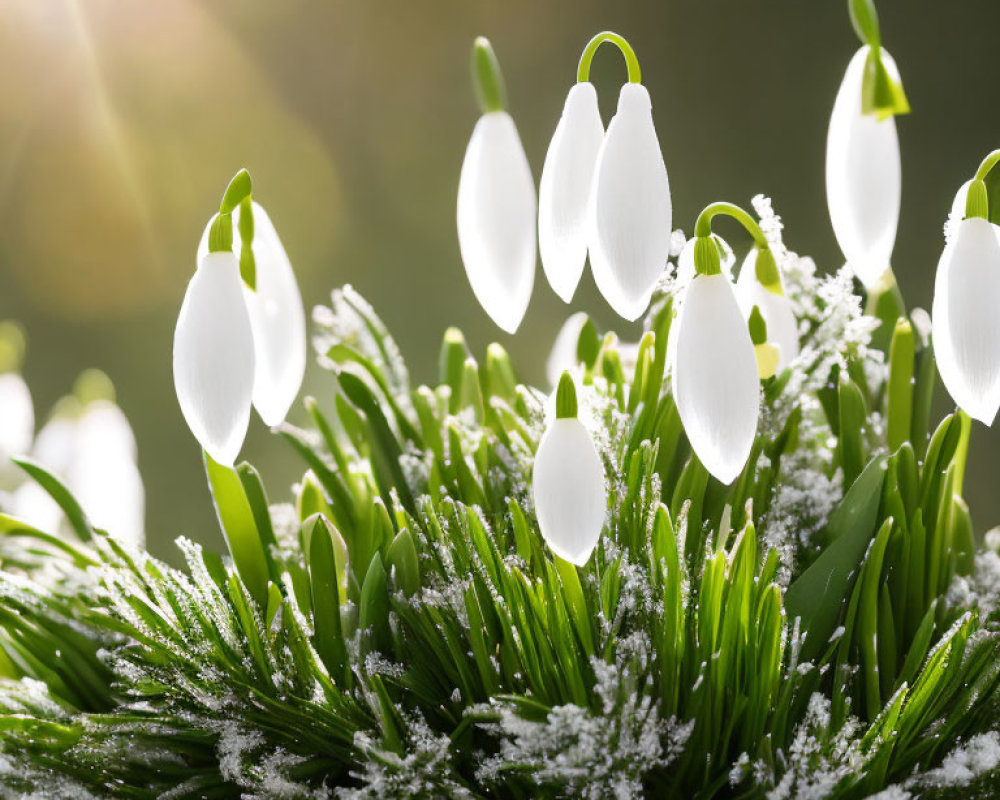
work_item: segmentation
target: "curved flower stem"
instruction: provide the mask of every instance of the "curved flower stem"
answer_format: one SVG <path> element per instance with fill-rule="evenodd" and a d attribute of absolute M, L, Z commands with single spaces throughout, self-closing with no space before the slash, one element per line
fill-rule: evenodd
<path fill-rule="evenodd" d="M 698 237 L 706 237 L 711 235 L 711 224 L 714 217 L 721 214 L 731 217 L 741 223 L 753 239 L 756 247 L 761 250 L 769 250 L 769 245 L 767 240 L 756 221 L 745 211 L 737 205 L 726 202 L 715 202 L 706 207 L 700 214 L 697 219 L 694 230 L 694 235 Z"/>
<path fill-rule="evenodd" d="M 590 73 L 591 63 L 599 46 L 605 42 L 609 42 L 617 46 L 625 59 L 628 72 L 628 81 L 632 83 L 641 83 L 641 72 L 638 60 L 633 49 L 624 37 L 611 31 L 604 31 L 594 36 L 587 44 L 581 56 L 578 68 L 577 79 L 579 83 L 588 82 Z"/>
<path fill-rule="evenodd" d="M 974 180 L 985 180 L 986 177 L 997 164 L 1000 163 L 1000 148 L 988 154 L 983 160 L 975 173 Z"/>

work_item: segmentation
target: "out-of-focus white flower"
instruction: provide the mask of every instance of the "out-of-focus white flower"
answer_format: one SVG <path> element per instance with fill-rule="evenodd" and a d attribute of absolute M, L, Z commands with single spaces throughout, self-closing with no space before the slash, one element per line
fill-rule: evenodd
<path fill-rule="evenodd" d="M 604 129 L 593 84 L 585 80 L 575 84 L 569 91 L 562 114 L 548 149 L 540 181 L 538 223 L 539 245 L 544 272 L 554 291 L 567 303 L 571 301 L 584 269 L 587 256 L 587 216 L 593 173 L 604 136 Z"/>
<path fill-rule="evenodd" d="M 635 320 L 647 309 L 656 283 L 666 267 L 670 249 L 672 209 L 668 178 L 653 122 L 649 94 L 641 83 L 629 82 L 622 86 L 617 110 L 608 127 L 594 174 L 591 199 L 589 249 L 592 270 L 599 289 L 611 307 L 626 320 Z"/>
<path fill-rule="evenodd" d="M 237 261 L 231 251 L 209 253 L 202 258 L 185 294 L 175 331 L 173 355 L 173 368 L 175 387 L 181 409 L 190 429 L 205 451 L 218 463 L 231 467 L 239 453 L 248 427 L 254 383 L 255 363 L 253 335 Z"/>
<path fill-rule="evenodd" d="M 255 289 L 244 285 L 243 290 L 252 329 L 255 355 L 255 373 L 252 402 L 265 424 L 274 427 L 283 422 L 301 387 L 306 365 L 306 326 L 302 299 L 291 263 L 269 216 L 263 207 L 253 201 L 252 206 L 253 228 L 252 249 L 256 271 Z M 240 260 L 243 244 L 239 231 L 241 208 L 233 211 L 233 253 Z M 198 251 L 198 262 L 209 253 L 208 238 L 212 223 L 206 226 Z"/>
<path fill-rule="evenodd" d="M 789 298 L 784 294 L 776 264 L 774 268 L 778 283 L 773 287 L 767 287 L 758 279 L 756 266 L 758 255 L 762 252 L 755 247 L 748 254 L 743 263 L 736 287 L 736 294 L 739 305 L 745 319 L 749 320 L 754 307 L 757 307 L 767 327 L 767 342 L 778 347 L 778 356 L 776 371 L 781 372 L 799 355 L 799 342 L 797 324 Z"/>
<path fill-rule="evenodd" d="M 578 352 L 578 345 L 580 335 L 589 318 L 585 312 L 577 312 L 569 316 L 558 333 L 554 341 L 546 363 L 546 375 L 551 386 L 555 387 L 564 371 L 573 371 L 579 365 Z"/>
<path fill-rule="evenodd" d="M 7 372 L 0 375 L 0 456 L 6 464 L 12 456 L 26 453 L 30 448 L 34 431 L 34 410 L 30 390 L 19 372 Z"/>
<path fill-rule="evenodd" d="M 1000 264 L 1000 244 L 997 227 L 979 216 L 957 222 L 951 240 L 946 245 L 938 263 L 932 312 L 933 343 L 937 365 L 943 381 L 956 404 L 972 417 L 991 426 L 1000 405 Z"/>
<path fill-rule="evenodd" d="M 866 65 L 871 51 L 868 45 L 863 45 L 849 64 L 834 105 L 828 131 L 826 159 L 826 188 L 830 217 L 839 245 L 850 267 L 865 286 L 872 287 L 889 267 L 899 216 L 901 193 L 901 173 L 899 147 L 893 114 L 865 113 L 863 99 Z M 899 84 L 899 74 L 894 61 L 885 49 L 881 47 L 881 60 L 890 79 Z"/>
<path fill-rule="evenodd" d="M 759 412 L 760 390 L 754 347 L 730 280 L 723 274 L 699 274 L 691 280 L 685 292 L 676 325 L 676 345 L 672 355 L 673 392 L 682 424 L 695 453 L 707 470 L 721 482 L 729 484 L 741 473 L 749 456 L 756 433 Z"/>
<path fill-rule="evenodd" d="M 557 556 L 579 566 L 586 564 L 599 540 L 607 509 L 607 494 L 603 465 L 592 438 L 586 428 L 577 417 L 576 397 L 572 379 L 565 371 L 558 386 L 556 416 L 543 435 L 535 456 L 532 480 L 535 509 L 541 533 L 547 545 Z"/>

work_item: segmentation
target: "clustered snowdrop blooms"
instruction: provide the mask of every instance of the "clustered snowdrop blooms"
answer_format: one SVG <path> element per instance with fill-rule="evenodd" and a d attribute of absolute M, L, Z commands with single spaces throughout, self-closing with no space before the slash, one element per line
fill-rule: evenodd
<path fill-rule="evenodd" d="M 138 467 L 136 441 L 129 422 L 115 400 L 114 388 L 109 378 L 99 370 L 86 370 L 76 381 L 72 394 L 61 399 L 35 438 L 32 426 L 27 429 L 27 442 L 17 451 L 18 463 L 26 463 L 23 458 L 30 455 L 32 461 L 57 474 L 76 498 L 93 525 L 134 546 L 141 547 L 145 540 L 145 493 Z M 35 481 L 27 481 L 14 488 L 5 503 L 14 515 L 40 529 L 51 531 L 66 529 L 63 510 Z M 9 421 L 5 416 L 2 427 L 6 428 Z"/>
<path fill-rule="evenodd" d="M 174 338 L 173 369 L 178 400 L 187 423 L 208 456 L 221 465 L 231 466 L 237 458 L 248 428 L 251 407 L 255 407 L 265 423 L 272 427 L 282 423 L 301 386 L 306 360 L 305 321 L 301 297 L 289 259 L 266 212 L 252 200 L 249 174 L 243 169 L 233 179 L 225 193 L 219 211 L 210 222 L 197 252 L 198 268 L 189 283 L 179 315 Z"/>
<path fill-rule="evenodd" d="M 515 332 L 527 309 L 534 283 L 537 208 L 537 236 L 545 275 L 556 294 L 569 303 L 583 274 L 588 255 L 597 286 L 613 310 L 632 322 L 645 311 L 669 256 L 672 209 L 668 178 L 652 118 L 651 104 L 634 51 L 625 39 L 613 32 L 602 32 L 587 44 L 578 66 L 577 82 L 570 90 L 545 159 L 537 203 L 530 169 L 514 123 L 505 109 L 501 71 L 487 39 L 478 38 L 473 49 L 473 76 L 482 113 L 465 152 L 458 192 L 458 237 L 463 261 L 473 292 L 489 316 L 506 332 Z M 617 111 L 605 132 L 589 72 L 595 52 L 604 41 L 614 43 L 625 56 L 629 80 L 621 89 Z"/>
<path fill-rule="evenodd" d="M 828 131 L 826 162 L 826 189 L 830 218 L 839 244 L 848 264 L 867 289 L 873 289 L 888 273 L 898 223 L 901 195 L 901 163 L 894 115 L 909 113 L 909 108 L 895 63 L 881 44 L 877 15 L 870 0 L 850 0 L 851 18 L 862 45 L 849 64 L 834 105 Z"/>
<path fill-rule="evenodd" d="M 563 372 L 556 393 L 555 418 L 545 431 L 536 451 L 532 475 L 533 495 L 540 532 L 550 548 L 557 556 L 578 566 L 586 564 L 599 540 L 607 509 L 607 495 L 603 465 L 590 433 L 579 419 L 575 386 L 569 372 Z"/>
<path fill-rule="evenodd" d="M 991 426 L 1000 407 L 1000 242 L 1000 230 L 990 219 L 990 201 L 986 179 L 1000 161 L 1000 151 L 994 151 L 982 162 L 974 178 L 959 190 L 956 205 L 964 201 L 964 212 L 959 220 L 953 220 L 949 236 L 937 267 L 932 313 L 933 337 L 937 365 L 943 382 L 957 405 L 969 416 Z"/>

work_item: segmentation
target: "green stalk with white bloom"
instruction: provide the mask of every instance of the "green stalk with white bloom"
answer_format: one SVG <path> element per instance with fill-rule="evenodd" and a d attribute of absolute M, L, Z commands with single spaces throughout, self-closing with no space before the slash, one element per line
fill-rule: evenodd
<path fill-rule="evenodd" d="M 506 99 L 500 67 L 489 41 L 480 36 L 474 44 L 472 56 L 473 81 L 481 113 L 467 147 L 459 181 L 457 208 L 458 239 L 465 271 L 477 300 L 494 322 L 506 332 L 514 334 L 524 316 L 533 290 L 536 255 L 536 218 L 537 200 L 530 167 L 513 120 L 506 110 Z"/>

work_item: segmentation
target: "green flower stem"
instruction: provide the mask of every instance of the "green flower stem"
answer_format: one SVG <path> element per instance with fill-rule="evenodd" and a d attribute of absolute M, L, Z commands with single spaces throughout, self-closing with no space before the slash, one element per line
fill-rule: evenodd
<path fill-rule="evenodd" d="M 588 82 L 591 64 L 597 49 L 605 42 L 609 42 L 615 45 L 625 58 L 628 72 L 628 82 L 633 83 L 641 83 L 641 72 L 639 63 L 634 51 L 625 38 L 611 31 L 604 31 L 594 36 L 587 44 L 581 56 L 578 68 L 577 79 L 579 83 Z"/>
<path fill-rule="evenodd" d="M 992 170 L 1000 161 L 1000 148 L 988 154 L 983 160 L 975 173 L 974 180 L 984 180 Z"/>
<path fill-rule="evenodd" d="M 506 104 L 506 95 L 503 77 L 498 60 L 490 42 L 486 37 L 481 36 L 476 38 L 473 46 L 471 63 L 473 83 L 478 105 L 482 114 L 505 110 Z"/>
<path fill-rule="evenodd" d="M 856 33 L 863 44 L 868 44 L 873 50 L 879 48 L 881 44 L 879 23 L 876 9 L 872 0 L 848 0 L 848 8 L 850 19 Z"/>
<path fill-rule="evenodd" d="M 763 251 L 770 248 L 767 240 L 756 221 L 745 211 L 737 205 L 726 202 L 715 202 L 706 207 L 700 214 L 697 219 L 694 230 L 694 235 L 698 237 L 706 237 L 711 235 L 711 224 L 714 217 L 721 214 L 731 217 L 741 223 L 754 240 L 754 244 Z"/>
<path fill-rule="evenodd" d="M 240 269 L 242 281 L 252 290 L 256 290 L 256 267 L 252 249 L 254 231 L 252 201 L 252 181 L 248 171 L 244 168 L 239 170 L 229 183 L 220 202 L 220 209 L 213 219 L 211 225 L 208 244 L 209 252 L 231 252 L 233 248 L 232 211 L 240 207 L 239 231 L 241 240 Z"/>

